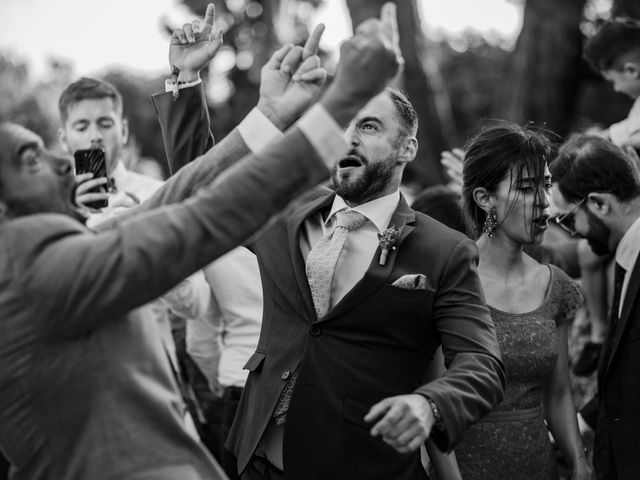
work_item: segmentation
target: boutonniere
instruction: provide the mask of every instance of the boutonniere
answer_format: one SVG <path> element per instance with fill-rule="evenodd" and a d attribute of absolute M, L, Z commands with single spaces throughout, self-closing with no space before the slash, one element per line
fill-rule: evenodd
<path fill-rule="evenodd" d="M 378 234 L 379 244 L 381 251 L 379 261 L 379 266 L 385 266 L 389 252 L 397 249 L 396 244 L 398 239 L 399 239 L 402 228 L 397 228 L 393 226 L 386 229 L 382 234 Z"/>

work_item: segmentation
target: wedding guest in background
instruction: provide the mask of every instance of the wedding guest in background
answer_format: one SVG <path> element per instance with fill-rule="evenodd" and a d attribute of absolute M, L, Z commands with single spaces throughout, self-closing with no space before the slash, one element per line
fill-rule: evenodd
<path fill-rule="evenodd" d="M 476 239 L 480 255 L 478 271 L 497 334 L 507 374 L 505 396 L 499 407 L 469 430 L 455 449 L 455 456 L 447 457 L 429 450 L 439 478 L 489 479 L 506 478 L 513 479 L 554 478 L 551 448 L 545 421 L 572 471 L 572 479 L 588 480 L 591 475 L 578 429 L 568 376 L 567 331 L 575 312 L 582 302 L 582 297 L 575 283 L 557 267 L 539 263 L 522 251 L 525 245 L 540 244 L 548 227 L 551 179 L 547 164 L 554 156 L 554 149 L 546 137 L 530 129 L 505 122 L 484 128 L 466 144 L 462 176 L 463 210 L 470 235 Z"/>
<path fill-rule="evenodd" d="M 586 238 L 594 252 L 599 255 L 610 254 L 615 257 L 615 269 L 612 302 L 609 315 L 609 328 L 598 367 L 598 396 L 593 403 L 596 411 L 596 434 L 593 463 L 598 480 L 630 480 L 640 477 L 640 460 L 637 447 L 640 418 L 637 406 L 640 399 L 640 352 L 639 348 L 640 310 L 638 290 L 640 286 L 640 186 L 633 162 L 617 147 L 598 137 L 580 136 L 564 145 L 550 167 L 554 182 L 553 193 L 554 201 L 561 214 L 557 220 L 579 236 Z"/>

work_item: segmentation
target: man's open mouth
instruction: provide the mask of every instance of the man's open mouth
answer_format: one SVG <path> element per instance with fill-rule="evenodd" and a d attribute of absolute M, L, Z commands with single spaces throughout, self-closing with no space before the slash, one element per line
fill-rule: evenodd
<path fill-rule="evenodd" d="M 339 160 L 338 164 L 338 168 L 360 167 L 363 163 L 361 159 L 357 156 L 353 155 L 349 155 Z"/>

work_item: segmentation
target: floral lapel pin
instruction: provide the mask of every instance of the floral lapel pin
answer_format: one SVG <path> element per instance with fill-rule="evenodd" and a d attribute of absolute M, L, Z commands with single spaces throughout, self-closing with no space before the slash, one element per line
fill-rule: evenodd
<path fill-rule="evenodd" d="M 395 249 L 397 248 L 396 244 L 400 236 L 402 228 L 397 228 L 394 226 L 392 226 L 383 231 L 382 234 L 378 234 L 379 244 L 381 251 L 379 261 L 379 266 L 385 266 L 388 257 L 389 251 L 397 250 Z"/>

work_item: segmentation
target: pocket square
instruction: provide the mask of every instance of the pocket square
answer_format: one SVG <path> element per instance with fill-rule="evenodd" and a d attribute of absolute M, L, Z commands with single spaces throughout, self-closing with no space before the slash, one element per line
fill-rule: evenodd
<path fill-rule="evenodd" d="M 395 287 L 404 289 L 413 290 L 426 290 L 426 276 L 422 274 L 408 274 L 400 277 L 394 281 L 391 285 Z"/>

